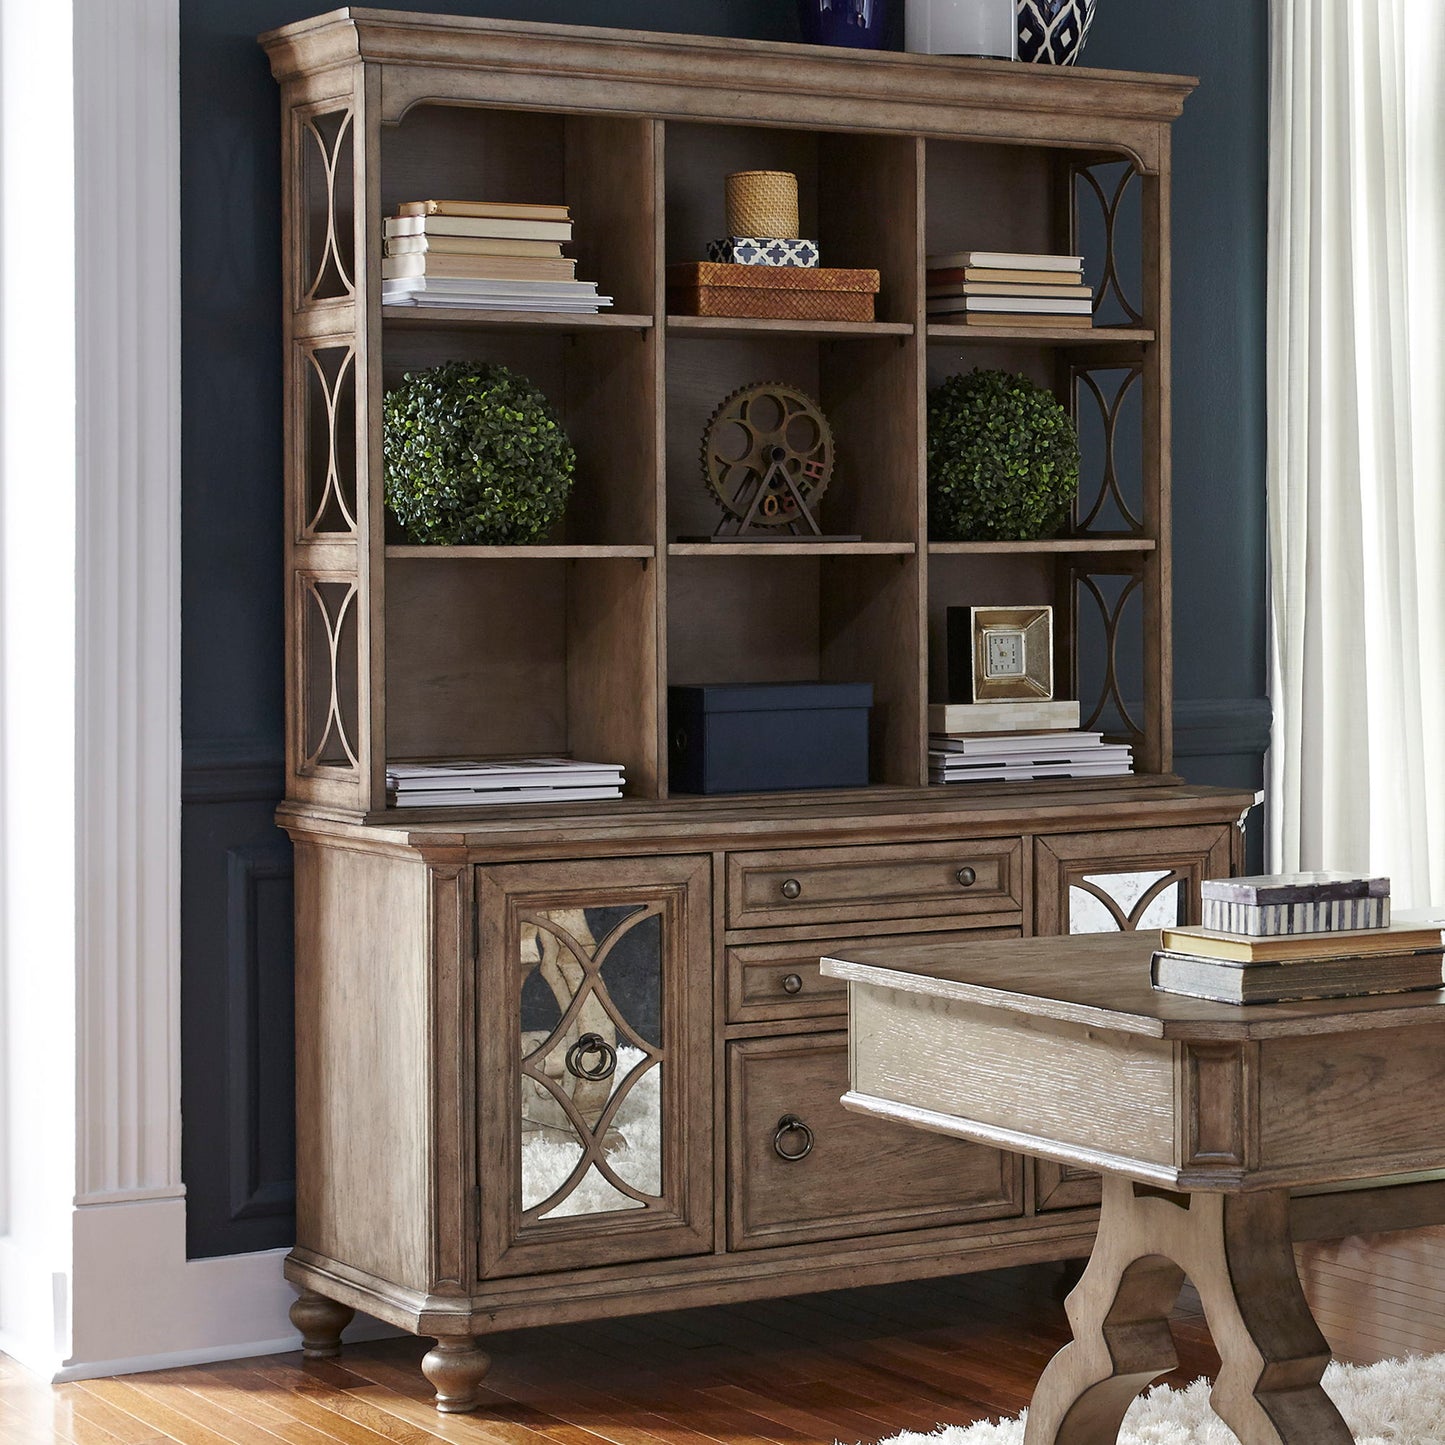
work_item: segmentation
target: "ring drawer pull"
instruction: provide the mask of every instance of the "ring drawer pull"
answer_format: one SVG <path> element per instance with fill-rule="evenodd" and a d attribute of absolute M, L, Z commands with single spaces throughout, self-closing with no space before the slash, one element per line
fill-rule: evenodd
<path fill-rule="evenodd" d="M 579 1037 L 567 1052 L 565 1060 L 567 1068 L 576 1078 L 595 1081 L 612 1077 L 616 1067 L 617 1057 L 615 1049 L 596 1033 L 588 1033 Z M 596 1062 L 586 1063 L 589 1058 Z"/>
<path fill-rule="evenodd" d="M 779 1121 L 773 1137 L 773 1145 L 775 1153 L 786 1162 L 798 1162 L 811 1153 L 814 1145 L 814 1136 L 812 1131 L 797 1115 L 785 1114 Z M 796 1135 L 801 1142 L 801 1147 L 788 1149 L 783 1142 L 791 1135 Z"/>
<path fill-rule="evenodd" d="M 966 866 L 957 871 L 957 881 L 964 887 L 971 887 L 977 882 L 977 872 L 972 866 Z"/>
<path fill-rule="evenodd" d="M 795 900 L 801 895 L 802 887 L 798 880 L 790 878 L 781 885 L 781 892 L 783 897 L 789 900 Z"/>
<path fill-rule="evenodd" d="M 782 980 L 782 987 L 785 992 L 791 995 L 795 995 L 801 992 L 803 988 L 803 979 L 797 973 L 789 973 Z"/>

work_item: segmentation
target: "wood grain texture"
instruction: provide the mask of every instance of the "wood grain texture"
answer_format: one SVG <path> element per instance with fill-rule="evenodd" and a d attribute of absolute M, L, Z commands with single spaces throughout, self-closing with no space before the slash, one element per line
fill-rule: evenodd
<path fill-rule="evenodd" d="M 734 927 L 831 922 L 848 918 L 898 918 L 1008 911 L 1022 906 L 1021 846 L 1015 839 L 996 843 L 956 842 L 897 848 L 858 847 L 766 853 L 731 853 L 728 859 L 728 924 Z"/>
<path fill-rule="evenodd" d="M 299 920 L 296 945 L 297 1033 L 297 1238 L 300 1245 L 419 1290 L 429 1287 L 430 1116 L 427 915 L 427 872 L 419 863 L 364 853 L 302 845 L 296 849 L 295 885 Z"/>
<path fill-rule="evenodd" d="M 1287 1198 L 1284 1194 L 1160 1196 L 1145 1193 L 1125 1178 L 1105 1180 L 1103 1213 L 1093 1257 L 1066 1305 L 1074 1338 L 1048 1365 L 1033 1396 L 1025 1436 L 1026 1445 L 1099 1445 L 1114 1438 L 1135 1395 L 1178 1363 L 1167 1320 L 1186 1275 L 1197 1288 L 1222 1361 L 1210 1404 L 1246 1445 L 1349 1445 L 1353 1438 L 1320 1383 L 1330 1353 L 1301 1292 L 1289 1239 Z"/>
<path fill-rule="evenodd" d="M 996 1150 L 944 1138 L 921 1139 L 893 1126 L 851 1114 L 838 1103 L 848 1084 L 848 1036 L 839 1033 L 741 1042 L 729 1046 L 730 1245 L 739 1248 L 939 1226 L 1019 1214 L 1022 1210 L 1022 1161 Z M 802 1121 L 791 1130 L 781 1127 L 787 1118 Z"/>
<path fill-rule="evenodd" d="M 726 1022 L 739 1025 L 790 1021 L 795 1027 L 806 1022 L 831 1019 L 836 1022 L 847 1014 L 847 985 L 821 976 L 820 961 L 823 954 L 871 944 L 890 946 L 907 942 L 910 935 L 885 936 L 887 924 L 875 925 L 871 938 L 843 940 L 835 938 L 798 937 L 783 941 L 748 943 L 726 949 Z M 941 942 L 965 942 L 971 938 L 1019 936 L 1017 928 L 949 931 L 945 922 L 943 930 L 931 935 Z M 754 931 L 736 933 L 736 938 L 749 939 Z"/>
<path fill-rule="evenodd" d="M 1323 1048 L 1312 1038 L 1268 1040 L 1260 1049 L 1260 1152 L 1264 1166 L 1283 1167 L 1318 1164 L 1339 1169 L 1342 1177 L 1359 1174 L 1362 1166 L 1377 1165 L 1376 1173 L 1398 1172 L 1439 1167 L 1440 1132 L 1432 1110 L 1425 1105 L 1445 1083 L 1445 1025 L 1432 1028 L 1382 1029 L 1358 1035 L 1333 1039 Z M 1438 1002 L 1424 1006 L 1430 1014 L 1445 1017 Z M 1431 992 L 1422 997 L 1436 1001 L 1443 996 Z"/>
<path fill-rule="evenodd" d="M 1174 1048 L 1165 1041 L 1121 1033 L 1106 1034 L 1081 1025 L 982 1007 L 947 998 L 853 985 L 848 1022 L 853 1043 L 852 1090 L 857 1094 L 1079 1148 L 1121 1154 L 1165 1167 L 1175 1163 L 1177 1146 Z"/>

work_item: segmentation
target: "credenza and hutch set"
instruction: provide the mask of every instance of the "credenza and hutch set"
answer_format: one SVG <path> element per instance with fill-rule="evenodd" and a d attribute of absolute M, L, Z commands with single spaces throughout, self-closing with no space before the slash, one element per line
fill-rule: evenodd
<path fill-rule="evenodd" d="M 818 960 L 851 944 L 1059 934 L 1195 921 L 1200 879 L 1237 870 L 1249 793 L 1182 785 L 1172 774 L 1169 453 L 1169 130 L 1193 83 L 1166 77 L 348 9 L 266 35 L 284 120 L 288 799 L 279 814 L 296 847 L 298 1238 L 285 1270 L 302 1292 L 293 1315 L 312 1354 L 334 1352 L 354 1308 L 439 1342 L 423 1363 L 444 1410 L 470 1409 L 487 1361 L 477 1339 L 498 1329 L 1087 1255 L 1097 1221 L 1098 1180 L 1087 1174 L 847 1112 L 846 994 Z M 402 372 L 458 358 L 504 362 L 534 380 L 555 404 L 580 459 L 564 526 L 542 546 L 485 548 L 400 545 L 382 505 L 381 399 Z M 942 699 L 947 606 L 1053 604 L 1060 696 L 1079 698 L 1087 721 L 1134 746 L 1136 776 L 1106 783 L 928 786 L 927 704 Z M 1037 543 L 932 543 L 925 520 L 925 405 L 929 385 L 974 365 L 1020 371 L 1055 389 L 1077 414 L 1087 467 L 1068 535 Z M 850 791 L 696 798 L 669 789 L 668 684 L 805 680 L 872 684 L 871 786 Z M 401 202 L 433 196 L 569 204 L 580 270 L 617 303 L 595 317 L 384 307 L 380 221 Z M 745 168 L 792 170 L 826 265 L 878 268 L 882 284 L 875 322 L 790 322 L 669 316 L 664 271 L 720 233 L 724 175 Z M 717 523 L 698 470 L 699 437 L 718 401 L 752 381 L 784 382 L 818 398 L 835 431 L 838 461 L 824 529 L 861 541 L 685 542 Z M 945 325 L 925 318 L 924 256 L 962 248 L 1086 253 L 1101 302 L 1093 330 Z M 626 797 L 614 803 L 435 811 L 388 807 L 386 761 L 550 753 L 626 765 Z"/>

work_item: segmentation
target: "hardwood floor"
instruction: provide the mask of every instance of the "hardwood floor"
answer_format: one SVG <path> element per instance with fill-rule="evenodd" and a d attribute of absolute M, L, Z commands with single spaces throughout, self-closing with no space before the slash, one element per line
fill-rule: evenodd
<path fill-rule="evenodd" d="M 341 1362 L 303 1364 L 296 1353 L 49 1388 L 0 1356 L 0 1440 L 11 1445 L 427 1445 L 437 1441 L 500 1445 L 814 1445 L 875 1441 L 899 1431 L 1015 1413 L 1026 1405 L 1038 1373 L 1067 1335 L 1057 1268 L 1041 1266 L 962 1278 L 495 1336 L 483 1410 L 469 1417 L 439 1417 L 417 1368 L 423 1344 L 406 1338 L 348 1347 Z M 1338 1355 L 1361 1363 L 1410 1350 L 1445 1351 L 1445 1229 L 1306 1247 L 1300 1251 L 1305 1288 Z M 1173 1320 L 1180 1361 L 1173 1385 L 1215 1371 L 1218 1363 L 1193 1294 L 1187 1291 Z"/>

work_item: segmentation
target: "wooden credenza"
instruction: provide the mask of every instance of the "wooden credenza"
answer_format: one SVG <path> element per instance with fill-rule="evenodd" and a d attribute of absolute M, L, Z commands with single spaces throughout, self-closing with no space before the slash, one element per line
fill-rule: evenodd
<path fill-rule="evenodd" d="M 900 1130 L 842 1109 L 848 1075 L 844 989 L 818 972 L 821 954 L 891 940 L 1005 937 L 1195 920 L 1200 879 L 1236 868 L 1248 794 L 1165 785 L 1106 790 L 1079 786 L 1035 796 L 1026 811 L 1009 795 L 891 799 L 632 805 L 590 820 L 532 817 L 484 827 L 350 825 L 293 807 L 283 813 L 298 850 L 298 1242 L 285 1271 L 302 1288 L 428 1336 L 469 1338 L 496 1329 L 1086 1255 L 1096 1223 L 1097 1179 L 975 1144 Z M 568 1078 L 575 1118 L 536 1076 L 564 1077 Z"/>
<path fill-rule="evenodd" d="M 298 1241 L 286 1270 L 304 1291 L 294 1314 L 312 1353 L 333 1352 L 352 1307 L 440 1341 L 424 1365 L 444 1409 L 469 1409 L 486 1360 L 475 1339 L 493 1329 L 1087 1254 L 1095 1223 L 1096 1181 L 968 1143 L 911 1136 L 847 1114 L 844 997 L 817 965 L 841 941 L 1055 933 L 1192 920 L 1201 878 L 1234 869 L 1247 793 L 1184 787 L 1173 773 L 1170 567 L 1170 129 L 1194 84 L 1186 78 L 410 14 L 348 7 L 263 36 L 282 102 L 288 799 L 279 816 L 297 845 Z M 549 397 L 578 454 L 566 517 L 538 546 L 408 546 L 384 514 L 384 394 L 405 373 L 458 359 L 518 369 Z M 928 705 L 944 699 L 949 607 L 1052 604 L 1058 695 L 1079 700 L 1085 725 L 1132 746 L 1136 776 L 1104 784 L 929 787 Z M 1052 390 L 1077 419 L 1084 457 L 1080 494 L 1062 535 L 1037 541 L 939 541 L 927 529 L 928 391 L 974 365 L 1021 373 Z M 670 771 L 669 685 L 803 680 L 871 685 L 870 785 L 859 791 L 720 799 L 679 798 Z M 405 201 L 449 197 L 569 206 L 579 273 L 616 302 L 596 316 L 388 305 L 381 284 L 384 217 Z M 797 175 L 802 225 L 829 265 L 879 271 L 876 318 L 856 323 L 671 315 L 666 274 L 722 233 L 725 176 L 749 168 Z M 829 417 L 838 455 L 819 540 L 699 542 L 719 521 L 697 464 L 706 419 L 739 387 L 761 380 L 804 389 Z M 547 754 L 623 765 L 628 795 L 613 805 L 421 813 L 388 806 L 388 761 Z M 928 315 L 926 257 L 963 248 L 1085 255 L 1098 303 L 1091 327 L 952 322 Z"/>

